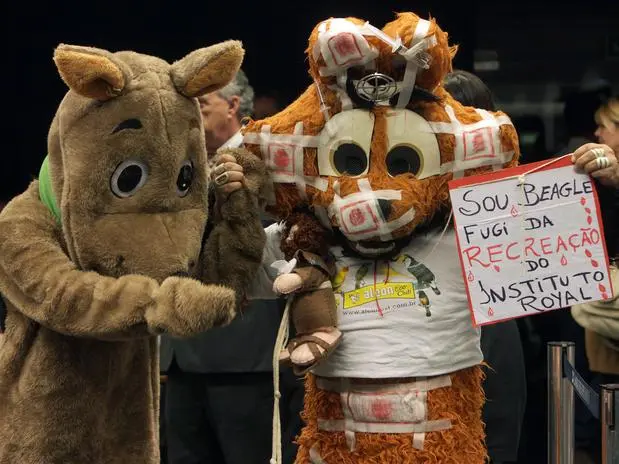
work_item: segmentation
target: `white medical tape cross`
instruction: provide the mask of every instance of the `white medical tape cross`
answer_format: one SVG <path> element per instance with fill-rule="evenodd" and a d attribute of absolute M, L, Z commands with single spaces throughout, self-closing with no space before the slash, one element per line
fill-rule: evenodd
<path fill-rule="evenodd" d="M 405 51 L 400 51 L 400 53 L 407 61 L 401 89 L 396 106 L 398 108 L 402 108 L 407 106 L 410 100 L 415 85 L 417 72 L 419 67 L 417 58 L 420 53 L 425 53 L 425 50 L 436 44 L 436 38 L 432 36 L 433 41 L 424 39 L 428 32 L 430 27 L 430 22 L 425 20 L 419 19 L 411 40 L 411 48 Z"/>
<path fill-rule="evenodd" d="M 296 183 L 302 198 L 306 198 L 305 186 L 309 185 L 321 191 L 326 192 L 328 188 L 328 180 L 319 176 L 305 176 L 303 170 L 304 148 L 318 148 L 320 141 L 320 137 L 312 135 L 303 135 L 303 124 L 301 120 L 295 124 L 293 134 L 271 134 L 269 126 L 263 126 L 259 133 L 246 133 L 243 139 L 244 143 L 260 145 L 262 154 L 266 158 L 268 166 L 271 171 L 272 180 L 277 183 Z M 284 166 L 288 167 L 292 163 L 290 171 L 281 168 Z M 281 157 L 278 161 L 277 157 Z"/>
<path fill-rule="evenodd" d="M 334 184 L 334 199 L 328 209 L 329 215 L 336 218 L 337 223 L 344 234 L 348 237 L 355 240 L 371 239 L 378 235 L 384 242 L 392 239 L 392 232 L 414 220 L 415 214 L 414 208 L 410 209 L 400 217 L 392 221 L 386 221 L 381 211 L 377 200 L 401 200 L 401 192 L 396 190 L 372 190 L 368 178 L 358 180 L 359 191 L 343 197 L 340 196 L 339 183 Z"/>
<path fill-rule="evenodd" d="M 498 165 L 500 169 L 506 163 L 515 155 L 513 151 L 501 152 L 500 125 L 512 125 L 510 118 L 504 115 L 495 118 L 488 111 L 476 109 L 477 113 L 481 116 L 481 120 L 471 124 L 462 124 L 457 118 L 453 109 L 450 105 L 445 105 L 445 111 L 450 119 L 449 123 L 443 122 L 427 121 L 434 134 L 451 134 L 455 136 L 454 161 L 441 164 L 441 175 L 452 171 L 454 179 L 462 177 L 466 169 L 473 169 L 483 166 L 493 166 Z M 475 136 L 482 137 L 483 144 L 479 148 L 485 148 L 488 144 L 491 151 L 487 153 L 470 155 L 466 145 L 470 138 Z M 475 138 L 472 142 L 475 151 Z"/>

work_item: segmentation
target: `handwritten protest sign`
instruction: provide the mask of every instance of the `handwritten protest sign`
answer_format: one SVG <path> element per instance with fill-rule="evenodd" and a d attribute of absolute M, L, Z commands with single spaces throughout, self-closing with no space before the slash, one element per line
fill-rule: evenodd
<path fill-rule="evenodd" d="M 530 164 L 485 175 L 473 176 L 449 182 L 461 262 L 474 323 L 478 326 L 566 307 L 583 302 L 610 298 L 613 291 L 609 276 L 608 262 L 597 198 L 591 178 L 587 174 L 577 173 L 568 158 L 562 158 L 553 163 L 543 162 Z"/>

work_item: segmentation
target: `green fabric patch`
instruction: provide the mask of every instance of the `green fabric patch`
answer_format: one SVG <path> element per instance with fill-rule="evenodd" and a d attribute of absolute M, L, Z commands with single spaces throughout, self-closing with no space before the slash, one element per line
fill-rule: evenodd
<path fill-rule="evenodd" d="M 49 168 L 48 156 L 46 156 L 42 164 L 39 174 L 39 193 L 41 201 L 45 204 L 56 219 L 60 224 L 61 220 L 60 211 L 53 191 Z"/>

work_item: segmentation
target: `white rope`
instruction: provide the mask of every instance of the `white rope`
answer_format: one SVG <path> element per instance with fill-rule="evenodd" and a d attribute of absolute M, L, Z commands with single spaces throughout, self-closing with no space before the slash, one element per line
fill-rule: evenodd
<path fill-rule="evenodd" d="M 289 314 L 294 295 L 289 295 L 278 332 L 274 348 L 272 361 L 273 371 L 274 397 L 272 436 L 272 456 L 270 460 L 270 464 L 283 464 L 282 451 L 281 421 L 280 414 L 279 401 L 281 397 L 281 393 L 279 389 L 280 377 L 279 367 L 280 365 L 279 357 L 281 352 L 288 343 L 289 335 Z"/>

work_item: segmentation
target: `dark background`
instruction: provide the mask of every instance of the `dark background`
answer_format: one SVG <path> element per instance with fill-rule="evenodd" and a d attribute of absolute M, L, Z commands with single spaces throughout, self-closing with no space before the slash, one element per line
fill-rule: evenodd
<path fill-rule="evenodd" d="M 2 8 L 8 40 L 4 58 L 5 133 L 5 144 L 0 179 L 0 200 L 5 200 L 22 191 L 38 170 L 45 153 L 48 127 L 66 88 L 57 73 L 52 58 L 54 47 L 60 43 L 95 46 L 113 51 L 129 49 L 159 56 L 169 61 L 177 60 L 194 49 L 231 38 L 243 40 L 247 52 L 244 68 L 258 95 L 276 90 L 286 105 L 309 84 L 304 53 L 308 36 L 315 24 L 331 16 L 355 16 L 369 20 L 378 27 L 391 20 L 397 11 L 414 11 L 423 17 L 434 16 L 453 41 L 461 46 L 454 65 L 463 69 L 474 70 L 475 53 L 491 50 L 499 54 L 500 70 L 480 73 L 513 112 L 521 111 L 522 100 L 538 102 L 549 95 L 543 91 L 544 82 L 557 81 L 561 87 L 577 85 L 587 67 L 592 64 L 604 73 L 619 76 L 617 58 L 608 58 L 608 50 L 619 30 L 619 1 L 576 1 L 569 5 L 542 1 L 497 2 L 481 1 L 333 1 L 295 2 L 270 1 L 256 2 L 181 2 L 139 1 L 111 2 L 66 1 L 33 3 L 26 1 L 5 3 Z M 511 102 L 512 97 L 520 97 L 520 103 Z"/>

